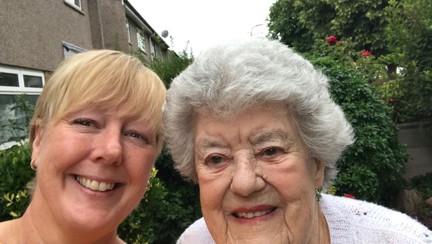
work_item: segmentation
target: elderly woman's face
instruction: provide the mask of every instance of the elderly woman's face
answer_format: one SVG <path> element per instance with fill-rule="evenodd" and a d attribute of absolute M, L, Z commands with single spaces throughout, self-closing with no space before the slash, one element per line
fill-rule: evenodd
<path fill-rule="evenodd" d="M 47 218 L 51 218 L 70 229 L 77 228 L 95 231 L 99 228 L 115 230 L 117 226 L 133 209 L 142 197 L 145 191 L 149 175 L 155 159 L 156 149 L 155 133 L 151 127 L 145 123 L 120 117 L 116 114 L 117 108 L 110 111 L 101 111 L 86 109 L 67 115 L 57 123 L 51 122 L 38 130 L 34 141 L 32 158 L 37 166 L 37 183 L 32 204 Z"/>
<path fill-rule="evenodd" d="M 299 137 L 296 128 L 291 121 L 287 118 L 287 114 L 282 107 L 276 106 L 272 110 L 263 108 L 245 111 L 237 116 L 228 120 L 223 120 L 210 115 L 198 115 L 195 122 L 195 159 L 200 189 L 200 195 L 202 211 L 207 225 L 214 239 L 219 243 L 308 243 L 316 233 L 314 227 L 318 222 L 319 207 L 313 191 L 322 184 L 324 172 L 322 164 L 309 157 L 306 149 Z"/>

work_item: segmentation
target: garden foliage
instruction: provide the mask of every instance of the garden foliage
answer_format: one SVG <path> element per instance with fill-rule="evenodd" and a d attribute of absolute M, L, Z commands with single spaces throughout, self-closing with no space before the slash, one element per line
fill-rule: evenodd
<path fill-rule="evenodd" d="M 381 64 L 385 65 L 388 76 L 383 79 L 374 80 L 375 84 L 382 85 L 381 94 L 388 102 L 393 111 L 393 117 L 396 122 L 409 122 L 432 118 L 432 56 L 432 4 L 431 0 L 380 0 L 374 1 L 368 0 L 348 1 L 314 0 L 277 0 L 270 9 L 268 28 L 271 37 L 280 39 L 284 43 L 300 52 L 309 52 L 314 51 L 314 43 L 330 36 L 334 37 L 340 41 L 349 41 L 355 51 L 373 54 Z"/>
<path fill-rule="evenodd" d="M 34 176 L 34 172 L 30 168 L 31 153 L 30 148 L 26 140 L 27 136 L 26 135 L 29 122 L 35 107 L 26 100 L 25 93 L 17 97 L 17 105 L 11 107 L 11 112 L 25 115 L 21 120 L 9 120 L 2 130 L 7 130 L 14 136 L 6 139 L 16 142 L 16 144 L 7 150 L 0 150 L 0 221 L 8 220 L 14 218 L 22 216 L 30 200 L 30 195 L 26 186 Z"/>
<path fill-rule="evenodd" d="M 383 85 L 383 95 L 388 99 L 392 99 L 397 117 L 397 122 L 408 122 L 432 118 L 432 29 L 432 2 L 429 0 L 391 0 L 385 11 L 388 18 L 388 24 L 386 30 L 386 34 L 389 45 L 390 53 L 381 58 L 384 61 L 390 62 L 398 64 L 399 72 L 395 73 L 392 83 Z"/>
<path fill-rule="evenodd" d="M 391 207 L 403 181 L 401 175 L 403 167 L 407 160 L 407 154 L 405 148 L 398 140 L 396 127 L 392 120 L 390 111 L 385 103 L 380 97 L 374 86 L 368 83 L 372 77 L 379 77 L 383 73 L 380 65 L 374 65 L 373 61 L 371 56 L 362 57 L 351 52 L 342 42 L 341 43 L 335 46 L 329 45 L 318 45 L 319 48 L 306 55 L 311 62 L 323 71 L 330 78 L 330 88 L 333 99 L 341 106 L 354 129 L 355 135 L 355 142 L 344 154 L 337 164 L 340 172 L 334 184 L 337 195 L 352 194 L 358 198 L 375 202 Z M 363 71 L 366 67 L 371 69 L 367 72 Z"/>
<path fill-rule="evenodd" d="M 321 40 L 328 36 L 333 35 L 340 39 L 346 39 L 351 38 L 356 49 L 360 50 L 367 49 L 379 54 L 386 53 L 386 41 L 385 34 L 386 20 L 383 9 L 387 6 L 387 1 L 381 0 L 333 1 L 335 0 L 277 0 L 270 9 L 269 20 L 269 26 L 270 36 L 274 38 L 279 38 L 284 43 L 301 52 L 310 51 L 315 40 Z"/>

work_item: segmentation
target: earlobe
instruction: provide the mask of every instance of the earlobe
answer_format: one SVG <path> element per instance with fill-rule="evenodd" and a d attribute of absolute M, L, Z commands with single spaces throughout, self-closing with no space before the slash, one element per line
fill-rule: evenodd
<path fill-rule="evenodd" d="M 323 183 L 324 183 L 325 169 L 325 165 L 323 161 L 317 158 L 313 158 L 313 162 L 315 166 L 315 187 L 318 188 L 322 187 Z"/>
<path fill-rule="evenodd" d="M 34 161 L 33 165 L 34 167 L 38 167 L 37 162 L 38 162 L 37 158 L 39 157 L 40 143 L 41 145 L 42 135 L 42 131 L 43 131 L 42 127 L 38 126 L 35 129 L 35 134 L 34 139 L 31 146 L 32 146 L 32 154 L 31 159 L 33 163 Z"/>

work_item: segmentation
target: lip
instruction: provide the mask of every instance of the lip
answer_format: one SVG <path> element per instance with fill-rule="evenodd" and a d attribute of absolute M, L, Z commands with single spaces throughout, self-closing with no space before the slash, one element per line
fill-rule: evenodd
<path fill-rule="evenodd" d="M 261 221 L 264 221 L 270 218 L 274 215 L 277 208 L 278 207 L 276 207 L 272 205 L 258 205 L 260 206 L 248 207 L 242 207 L 234 209 L 231 213 L 231 215 L 235 221 L 244 224 L 249 223 L 253 223 Z"/>

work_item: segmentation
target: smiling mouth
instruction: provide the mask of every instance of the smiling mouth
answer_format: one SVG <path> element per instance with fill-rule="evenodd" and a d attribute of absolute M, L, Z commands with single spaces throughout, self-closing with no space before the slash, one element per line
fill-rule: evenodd
<path fill-rule="evenodd" d="M 247 212 L 243 212 L 233 213 L 232 215 L 237 218 L 241 218 L 250 219 L 257 217 L 263 216 L 268 214 L 274 211 L 275 211 L 276 208 L 270 208 L 272 209 L 260 210 L 262 211 Z"/>
<path fill-rule="evenodd" d="M 75 176 L 76 180 L 84 187 L 94 191 L 101 191 L 101 192 L 113 190 L 115 188 L 116 184 L 114 183 L 105 182 L 101 182 L 93 180 L 88 179 L 80 176 Z"/>

